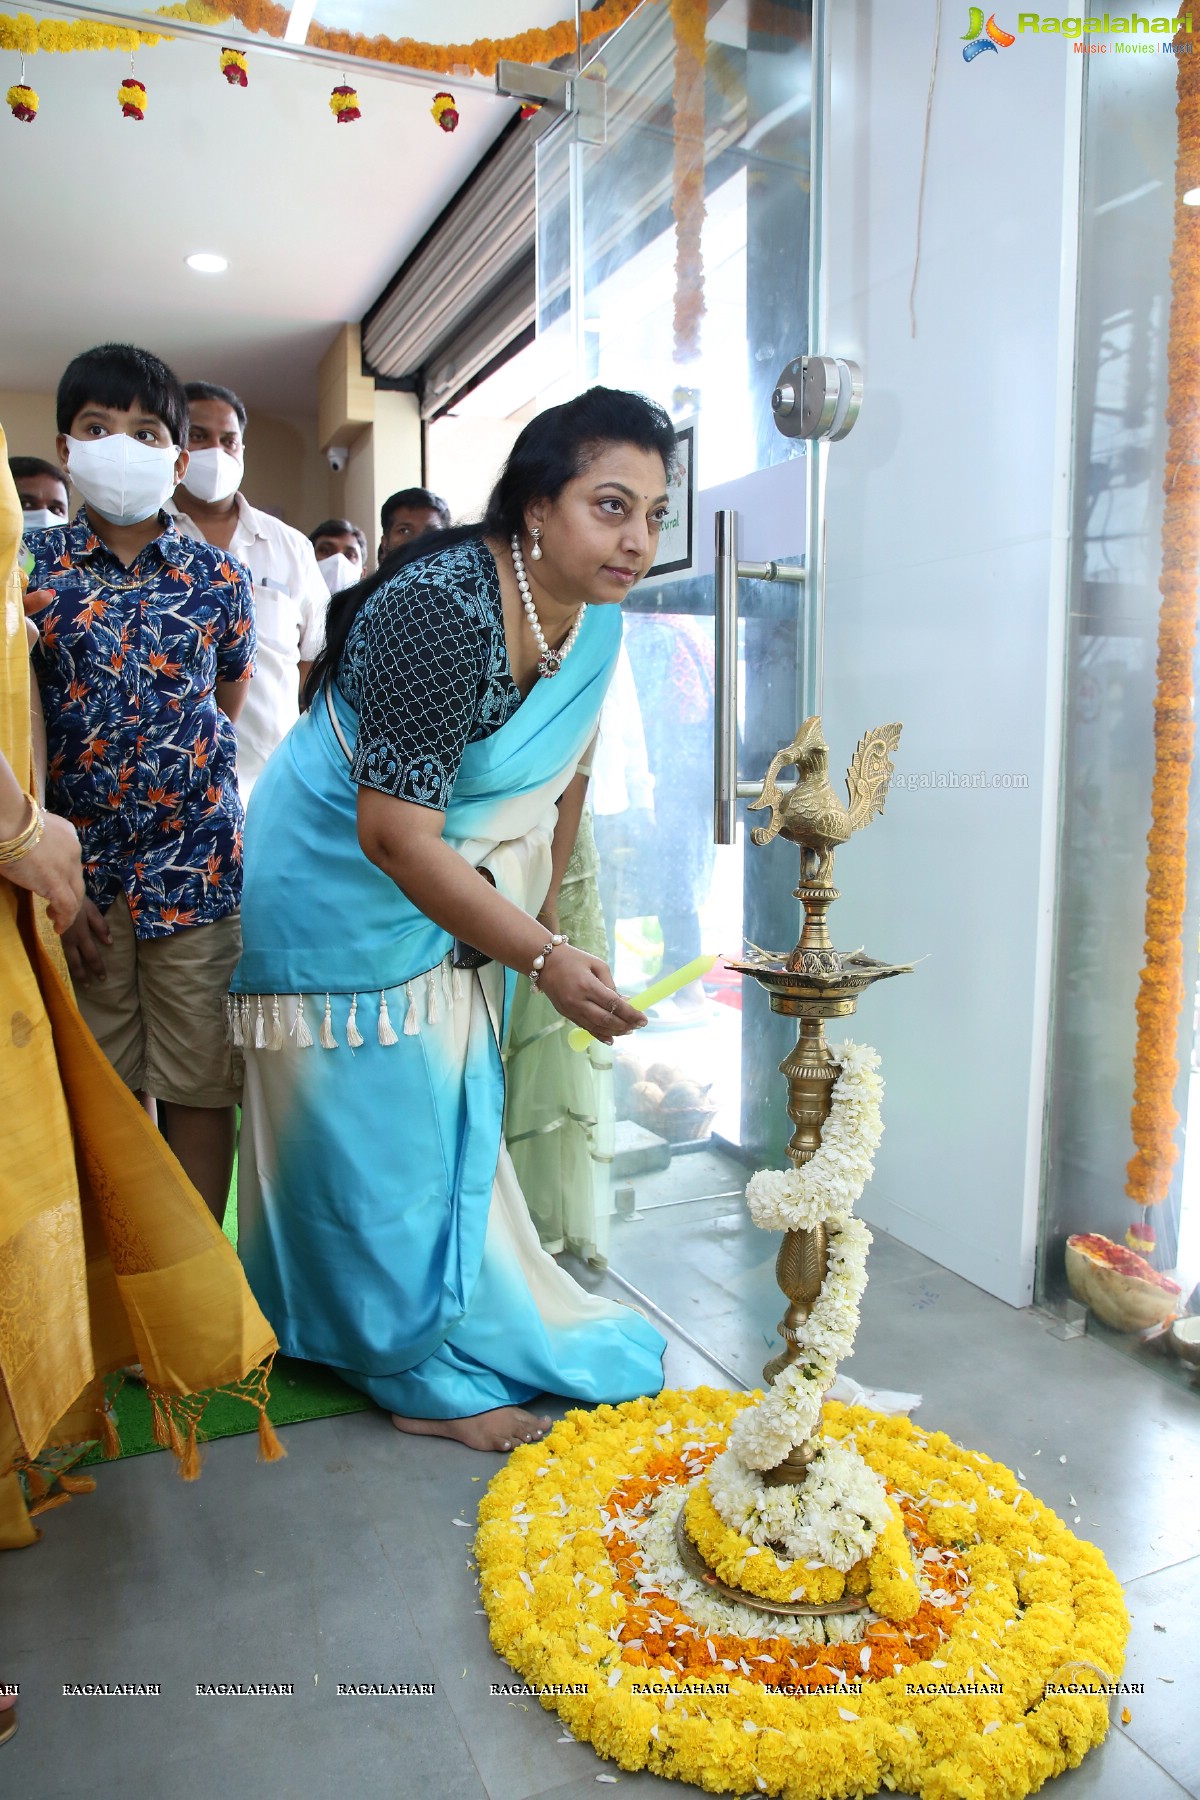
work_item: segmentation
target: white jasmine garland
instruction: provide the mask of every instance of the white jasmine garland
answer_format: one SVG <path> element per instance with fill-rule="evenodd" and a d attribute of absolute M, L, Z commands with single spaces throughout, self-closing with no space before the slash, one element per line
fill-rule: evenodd
<path fill-rule="evenodd" d="M 728 1444 L 748 1469 L 766 1470 L 775 1467 L 796 1444 L 804 1442 L 817 1427 L 824 1395 L 834 1378 L 839 1362 L 851 1356 L 859 1319 L 859 1303 L 866 1284 L 866 1257 L 873 1236 L 863 1221 L 849 1215 L 827 1219 L 827 1275 L 801 1334 L 802 1360 L 784 1368 L 761 1401 L 742 1412 L 733 1423 Z"/>
<path fill-rule="evenodd" d="M 655 1497 L 645 1517 L 622 1527 L 638 1545 L 642 1565 L 634 1571 L 634 1579 L 645 1602 L 651 1604 L 655 1593 L 661 1593 L 686 1607 L 689 1619 L 702 1631 L 740 1637 L 752 1646 L 763 1640 L 780 1637 L 799 1645 L 861 1641 L 869 1624 L 876 1623 L 879 1616 L 868 1608 L 856 1613 L 792 1617 L 772 1614 L 725 1599 L 716 1590 L 687 1573 L 679 1559 L 675 1534 L 676 1517 L 692 1486 L 667 1486 Z"/>
<path fill-rule="evenodd" d="M 825 1444 L 809 1466 L 803 1485 L 766 1487 L 730 1448 L 717 1457 L 709 1470 L 708 1491 L 716 1511 L 727 1525 L 759 1546 L 778 1546 L 789 1560 L 802 1564 L 810 1561 L 845 1573 L 870 1553 L 878 1535 L 890 1519 L 884 1483 L 853 1447 L 832 1441 Z"/>
<path fill-rule="evenodd" d="M 874 1049 L 848 1040 L 832 1050 L 840 1068 L 818 1152 L 802 1169 L 757 1172 L 747 1185 L 747 1199 L 754 1222 L 766 1230 L 799 1230 L 827 1226 L 827 1275 L 797 1340 L 798 1358 L 782 1370 L 766 1395 L 734 1420 L 727 1453 L 748 1471 L 772 1469 L 817 1430 L 823 1396 L 835 1377 L 838 1363 L 852 1355 L 872 1233 L 852 1211 L 874 1169 L 874 1153 L 882 1137 L 880 1058 Z M 723 1511 L 714 1493 L 714 1502 L 726 1523 L 741 1529 Z"/>

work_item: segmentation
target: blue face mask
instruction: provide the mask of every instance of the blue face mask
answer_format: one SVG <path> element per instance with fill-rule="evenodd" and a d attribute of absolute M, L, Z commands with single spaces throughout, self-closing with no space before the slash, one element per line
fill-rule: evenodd
<path fill-rule="evenodd" d="M 45 508 L 24 510 L 22 517 L 22 534 L 26 535 L 33 531 L 54 528 L 65 528 L 70 521 L 65 514 L 57 514 Z"/>

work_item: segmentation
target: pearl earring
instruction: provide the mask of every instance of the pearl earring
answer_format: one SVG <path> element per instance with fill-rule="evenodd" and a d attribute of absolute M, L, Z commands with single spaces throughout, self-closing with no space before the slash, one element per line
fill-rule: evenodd
<path fill-rule="evenodd" d="M 541 528 L 534 528 L 531 533 L 532 540 L 531 557 L 533 561 L 541 560 L 543 554 L 541 549 L 539 540 L 541 535 Z"/>

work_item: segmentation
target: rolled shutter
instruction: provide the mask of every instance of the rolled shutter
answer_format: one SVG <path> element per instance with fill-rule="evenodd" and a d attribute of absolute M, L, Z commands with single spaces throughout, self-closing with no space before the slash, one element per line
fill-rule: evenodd
<path fill-rule="evenodd" d="M 409 379 L 425 371 L 426 416 L 439 409 L 534 319 L 535 169 L 536 130 L 515 120 L 489 158 L 457 195 L 398 278 L 367 315 L 363 324 L 363 355 L 368 370 L 376 376 Z"/>

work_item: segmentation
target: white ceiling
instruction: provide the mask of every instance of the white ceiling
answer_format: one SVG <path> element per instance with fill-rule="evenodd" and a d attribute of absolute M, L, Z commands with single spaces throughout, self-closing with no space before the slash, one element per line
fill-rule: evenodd
<path fill-rule="evenodd" d="M 32 126 L 0 115 L 0 388 L 51 390 L 71 354 L 111 338 L 138 342 L 162 356 L 184 378 L 228 383 L 261 411 L 315 412 L 316 366 L 341 321 L 358 319 L 513 114 L 515 103 L 458 82 L 461 122 L 454 135 L 439 130 L 429 112 L 434 90 L 354 70 L 363 118 L 352 125 L 337 125 L 327 103 L 340 71 L 280 56 L 250 53 L 250 87 L 231 89 L 219 73 L 219 35 L 212 44 L 180 39 L 138 52 L 136 74 L 149 90 L 144 123 L 123 119 L 116 96 L 130 60 L 118 52 L 40 53 L 27 61 L 27 80 L 40 92 L 41 108 Z M 368 28 L 444 42 L 550 24 L 571 11 L 567 0 L 371 0 Z M 218 251 L 229 259 L 229 272 L 218 277 L 193 274 L 182 260 L 196 250 Z M 19 78 L 16 57 L 0 57 L 6 84 Z M 337 24 L 349 23 L 347 0 L 339 0 Z"/>

